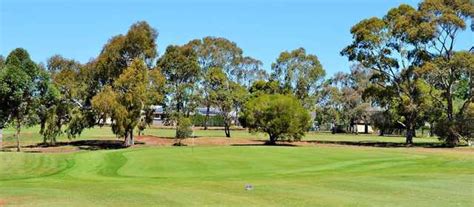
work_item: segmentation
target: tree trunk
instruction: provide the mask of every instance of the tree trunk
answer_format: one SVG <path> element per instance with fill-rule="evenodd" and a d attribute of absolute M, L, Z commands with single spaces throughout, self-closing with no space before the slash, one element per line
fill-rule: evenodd
<path fill-rule="evenodd" d="M 270 139 L 268 143 L 270 145 L 276 145 L 276 143 L 277 137 L 274 135 L 270 135 Z"/>
<path fill-rule="evenodd" d="M 225 124 L 225 133 L 226 137 L 230 138 L 231 137 L 230 130 L 230 125 L 227 121 L 223 124 Z"/>
<path fill-rule="evenodd" d="M 51 146 L 55 146 L 56 145 L 56 141 L 55 138 L 51 138 L 50 143 Z"/>
<path fill-rule="evenodd" d="M 174 143 L 177 144 L 178 138 L 178 131 L 177 133 L 178 129 L 176 127 L 176 130 L 174 138 Z M 177 125 L 177 127 L 178 127 L 178 126 Z"/>
<path fill-rule="evenodd" d="M 129 140 L 129 135 L 127 131 L 125 134 L 124 141 L 123 147 L 124 145 L 124 147 L 128 147 L 129 145 L 128 146 Z"/>
<path fill-rule="evenodd" d="M 130 132 L 130 144 L 129 142 L 130 146 L 132 146 L 134 145 L 134 140 L 133 129 L 131 129 Z"/>
<path fill-rule="evenodd" d="M 0 128 L 0 152 L 3 148 L 3 128 Z"/>
<path fill-rule="evenodd" d="M 430 137 L 432 137 L 434 134 L 434 122 L 432 122 L 431 124 L 430 122 L 429 136 Z"/>
<path fill-rule="evenodd" d="M 413 132 L 413 128 L 414 128 L 411 124 L 407 124 L 406 127 L 406 144 L 409 145 L 413 144 L 413 136 L 414 136 Z"/>
<path fill-rule="evenodd" d="M 206 114 L 204 124 L 204 130 L 207 130 L 208 128 L 208 123 L 210 111 L 210 106 L 208 105 L 206 110 Z"/>
<path fill-rule="evenodd" d="M 454 135 L 454 129 L 452 129 L 453 125 L 451 125 L 450 127 L 449 125 L 448 131 L 449 129 L 449 133 L 448 136 L 446 140 L 446 145 L 449 147 L 454 147 L 458 145 L 459 144 L 459 140 L 457 136 L 456 135 L 455 133 Z"/>
<path fill-rule="evenodd" d="M 238 115 L 240 111 L 238 106 L 236 106 L 235 109 L 235 116 L 233 117 L 234 121 L 234 125 L 236 126 L 240 126 L 239 120 L 238 119 Z"/>
<path fill-rule="evenodd" d="M 133 132 L 133 130 L 128 130 L 128 132 L 126 134 L 124 145 L 125 147 L 129 147 L 134 145 Z"/>
<path fill-rule="evenodd" d="M 59 132 L 60 130 L 61 132 L 61 128 L 62 124 L 60 116 L 58 114 L 56 122 L 56 126 Z M 56 141 L 57 137 L 58 136 L 54 136 L 52 137 L 51 138 L 51 145 L 54 146 L 56 145 L 57 139 Z"/>
<path fill-rule="evenodd" d="M 450 92 L 446 94 L 447 102 L 447 117 L 450 122 L 453 121 L 453 99 L 451 94 Z M 450 91 L 450 90 L 451 89 L 447 90 Z"/>
<path fill-rule="evenodd" d="M 21 125 L 19 121 L 17 122 L 16 131 L 16 136 L 15 134 L 17 147 L 17 152 L 20 152 L 21 151 L 20 140 L 19 136 L 20 134 L 21 129 Z"/>
<path fill-rule="evenodd" d="M 332 127 L 331 130 L 332 134 L 336 134 L 336 124 L 334 123 L 332 123 Z"/>
<path fill-rule="evenodd" d="M 448 146 L 452 147 L 456 146 L 459 142 L 458 138 L 455 133 L 456 130 L 452 128 L 454 128 L 456 123 L 455 124 L 454 118 L 453 101 L 453 97 L 451 91 L 451 84 L 448 88 L 446 95 L 447 103 L 447 116 L 449 125 L 447 131 L 448 129 L 448 136 L 446 137 L 446 141 L 445 141 Z"/>
<path fill-rule="evenodd" d="M 45 124 L 46 120 L 45 119 L 41 119 L 40 124 L 40 134 L 43 134 L 45 129 Z M 43 136 L 43 144 L 47 144 L 47 141 L 46 136 Z"/>

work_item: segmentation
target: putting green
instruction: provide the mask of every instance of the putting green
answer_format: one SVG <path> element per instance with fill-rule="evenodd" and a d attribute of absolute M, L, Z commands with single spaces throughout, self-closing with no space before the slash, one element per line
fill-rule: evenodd
<path fill-rule="evenodd" d="M 354 147 L 263 147 L 181 147 L 143 148 L 103 151 L 93 151 L 63 154 L 5 153 L 0 153 L 0 205 L 29 206 L 223 206 L 473 206 L 472 196 L 474 191 L 474 158 L 471 153 L 459 153 L 448 150 L 398 149 Z M 254 189 L 249 191 L 245 190 L 245 184 L 252 184 Z"/>

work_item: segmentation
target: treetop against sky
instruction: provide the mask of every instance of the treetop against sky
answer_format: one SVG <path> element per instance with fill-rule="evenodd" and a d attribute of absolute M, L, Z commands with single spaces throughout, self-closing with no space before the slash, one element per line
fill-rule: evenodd
<path fill-rule="evenodd" d="M 350 1 L 310 0 L 279 0 L 275 1 L 263 0 L 252 1 L 248 0 L 239 1 L 235 0 L 222 1 L 212 0 L 180 0 L 176 1 L 126 0 L 115 1 L 109 0 L 94 1 L 90 0 L 69 1 L 49 0 L 1 0 L 0 5 L 0 54 L 6 56 L 13 48 L 22 47 L 29 51 L 34 61 L 45 62 L 48 57 L 57 54 L 76 59 L 84 63 L 99 53 L 104 43 L 114 35 L 125 33 L 131 24 L 141 20 L 149 22 L 159 32 L 158 41 L 158 52 L 161 56 L 169 44 L 185 44 L 190 40 L 210 36 L 224 37 L 237 43 L 244 51 L 245 55 L 262 60 L 265 69 L 270 70 L 271 65 L 282 51 L 305 47 L 310 54 L 316 54 L 329 76 L 338 71 L 349 71 L 349 63 L 346 58 L 339 55 L 340 50 L 351 42 L 350 28 L 359 21 L 370 16 L 383 16 L 389 9 L 404 3 L 416 6 L 419 0 L 356 0 Z M 472 42 L 472 35 L 464 31 L 458 39 L 456 46 L 460 49 L 468 49 Z"/>

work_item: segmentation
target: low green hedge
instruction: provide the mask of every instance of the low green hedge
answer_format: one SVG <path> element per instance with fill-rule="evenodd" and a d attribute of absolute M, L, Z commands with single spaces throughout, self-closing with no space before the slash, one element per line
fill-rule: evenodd
<path fill-rule="evenodd" d="M 214 116 L 209 116 L 209 117 L 207 125 L 209 127 L 223 127 L 224 125 L 224 120 L 222 116 L 218 115 Z M 197 114 L 192 117 L 192 119 L 193 125 L 199 127 L 203 127 L 205 122 L 205 115 Z"/>

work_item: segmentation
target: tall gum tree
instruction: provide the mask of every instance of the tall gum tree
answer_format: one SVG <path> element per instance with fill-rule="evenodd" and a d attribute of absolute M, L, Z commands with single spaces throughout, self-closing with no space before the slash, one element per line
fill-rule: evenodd
<path fill-rule="evenodd" d="M 35 109 L 38 102 L 39 87 L 38 83 L 41 78 L 40 75 L 41 75 L 39 67 L 36 63 L 32 61 L 27 51 L 21 48 L 15 49 L 7 56 L 4 67 L 0 71 L 0 101 L 3 123 L 0 123 L 0 127 L 2 127 L 9 122 L 15 126 L 16 133 L 15 134 L 17 151 L 21 151 L 20 138 L 20 134 L 22 126 L 30 124 L 36 117 L 36 113 Z"/>
<path fill-rule="evenodd" d="M 369 116 L 370 102 L 369 100 L 365 100 L 363 95 L 365 90 L 370 84 L 371 71 L 357 64 L 351 67 L 351 72 L 349 73 L 339 72 L 325 82 L 323 86 L 323 91 L 321 94 L 321 100 L 319 101 L 318 114 L 317 118 L 319 123 L 332 123 L 333 126 L 338 125 L 343 125 L 347 127 L 347 131 L 357 132 L 354 127 L 354 122 L 358 120 L 363 120 L 367 123 L 367 117 Z M 336 132 L 334 128 L 332 132 Z"/>
<path fill-rule="evenodd" d="M 116 135 L 124 137 L 124 146 L 134 146 L 134 136 L 133 131 L 139 122 L 147 100 L 147 85 L 149 81 L 148 76 L 148 69 L 142 59 L 136 58 L 131 64 L 119 77 L 114 83 L 113 86 L 106 86 L 103 91 L 96 95 L 92 101 L 92 105 L 99 113 L 108 114 L 112 121 L 112 130 Z"/>
<path fill-rule="evenodd" d="M 280 54 L 275 63 L 272 64 L 272 79 L 277 80 L 282 84 L 283 93 L 288 93 L 292 94 L 301 101 L 305 108 L 312 109 L 316 103 L 316 98 L 318 91 L 322 85 L 322 81 L 325 75 L 325 71 L 316 55 L 307 54 L 305 48 L 300 48 L 290 51 L 285 51 Z"/>
<path fill-rule="evenodd" d="M 206 115 L 204 123 L 204 128 L 207 129 L 207 124 L 209 117 L 210 108 L 213 107 L 209 94 L 210 80 L 205 78 L 209 77 L 209 70 L 212 68 L 221 68 L 228 78 L 229 80 L 246 87 L 250 86 L 250 84 L 254 79 L 266 76 L 265 70 L 261 70 L 262 62 L 254 58 L 243 55 L 243 51 L 236 43 L 224 38 L 218 37 L 205 37 L 203 38 L 190 41 L 187 45 L 191 47 L 195 50 L 198 60 L 199 65 L 201 70 L 200 75 L 201 79 L 199 85 L 201 87 L 203 98 L 202 97 L 203 104 L 206 108 Z M 234 110 L 239 112 L 239 105 L 234 105 Z"/>
<path fill-rule="evenodd" d="M 473 53 L 468 51 L 472 45 L 465 45 L 464 51 L 455 51 L 456 45 L 460 33 L 466 30 L 468 20 L 473 20 L 474 12 L 474 3 L 469 0 L 458 0 L 454 1 L 440 0 L 425 0 L 420 4 L 418 9 L 423 16 L 435 29 L 435 33 L 428 46 L 430 53 L 433 58 L 431 62 L 425 65 L 425 76 L 429 83 L 442 92 L 440 97 L 438 93 L 432 93 L 432 96 L 437 103 L 445 112 L 445 118 L 439 121 L 439 125 L 442 125 L 444 129 L 438 131 L 444 131 L 442 138 L 448 145 L 453 146 L 457 145 L 462 135 L 459 130 L 461 124 L 458 120 L 463 118 L 468 107 L 473 102 L 474 86 L 473 82 L 474 70 L 474 57 Z M 471 35 L 474 28 L 471 24 Z M 466 90 L 461 89 L 465 86 Z"/>
<path fill-rule="evenodd" d="M 125 35 L 118 35 L 111 38 L 103 48 L 96 61 L 95 67 L 96 73 L 96 77 L 102 85 L 111 84 L 115 79 L 119 77 L 126 68 L 129 67 L 133 60 L 137 58 L 141 59 L 150 67 L 157 55 L 157 50 L 156 39 L 158 35 L 157 31 L 144 21 L 140 21 L 132 25 Z"/>
<path fill-rule="evenodd" d="M 158 59 L 157 66 L 163 74 L 165 80 L 166 100 L 167 105 L 166 110 L 172 121 L 180 124 L 179 120 L 184 116 L 189 116 L 191 112 L 193 112 L 195 108 L 197 100 L 197 96 L 195 96 L 195 88 L 200 76 L 199 66 L 197 61 L 197 57 L 194 50 L 187 45 L 181 46 L 172 45 L 167 47 L 165 54 Z M 178 131 L 180 126 L 176 127 Z"/>
<path fill-rule="evenodd" d="M 58 136 L 64 133 L 63 126 L 68 124 L 72 118 L 74 109 L 80 109 L 83 98 L 81 96 L 86 84 L 81 74 L 82 64 L 74 60 L 65 58 L 59 55 L 54 55 L 47 60 L 46 69 L 43 73 L 48 73 L 50 77 L 45 77 L 41 84 L 40 91 L 40 105 L 37 110 L 38 111 L 40 127 L 40 132 L 43 136 L 43 143 L 54 145 Z"/>
<path fill-rule="evenodd" d="M 224 130 L 226 137 L 231 137 L 231 133 L 230 128 L 233 120 L 232 114 L 237 115 L 233 110 L 235 105 L 243 105 L 244 100 L 247 95 L 247 89 L 241 85 L 237 83 L 230 80 L 221 68 L 215 67 L 209 70 L 207 79 L 209 80 L 209 96 L 212 104 L 214 104 L 218 108 L 221 115 L 224 121 Z"/>
<path fill-rule="evenodd" d="M 129 29 L 126 34 L 122 34 L 112 37 L 103 47 L 98 57 L 85 64 L 78 73 L 82 80 L 81 82 L 85 83 L 85 87 L 81 89 L 80 95 L 81 99 L 74 101 L 82 105 L 77 109 L 75 109 L 67 130 L 69 136 L 74 137 L 81 134 L 84 128 L 88 128 L 102 123 L 103 117 L 97 115 L 94 111 L 92 105 L 93 98 L 100 92 L 104 91 L 106 87 L 113 87 L 114 83 L 126 69 L 130 67 L 132 63 L 135 59 L 140 59 L 149 68 L 153 68 L 153 64 L 157 56 L 157 47 L 156 40 L 159 33 L 145 21 L 140 21 L 133 24 Z"/>
<path fill-rule="evenodd" d="M 375 17 L 363 20 L 352 27 L 351 32 L 353 36 L 353 42 L 342 51 L 341 54 L 348 57 L 349 60 L 359 62 L 363 66 L 371 69 L 374 73 L 371 79 L 374 84 L 367 89 L 367 93 L 372 95 L 382 107 L 395 109 L 402 119 L 407 131 L 406 136 L 406 144 L 412 144 L 416 129 L 421 121 L 420 119 L 431 104 L 428 98 L 429 86 L 422 77 L 423 73 L 422 67 L 425 62 L 429 60 L 429 56 L 426 51 L 427 43 L 433 38 L 434 30 L 434 26 L 425 20 L 420 12 L 408 5 L 400 5 L 399 7 L 391 9 L 382 19 Z"/>

